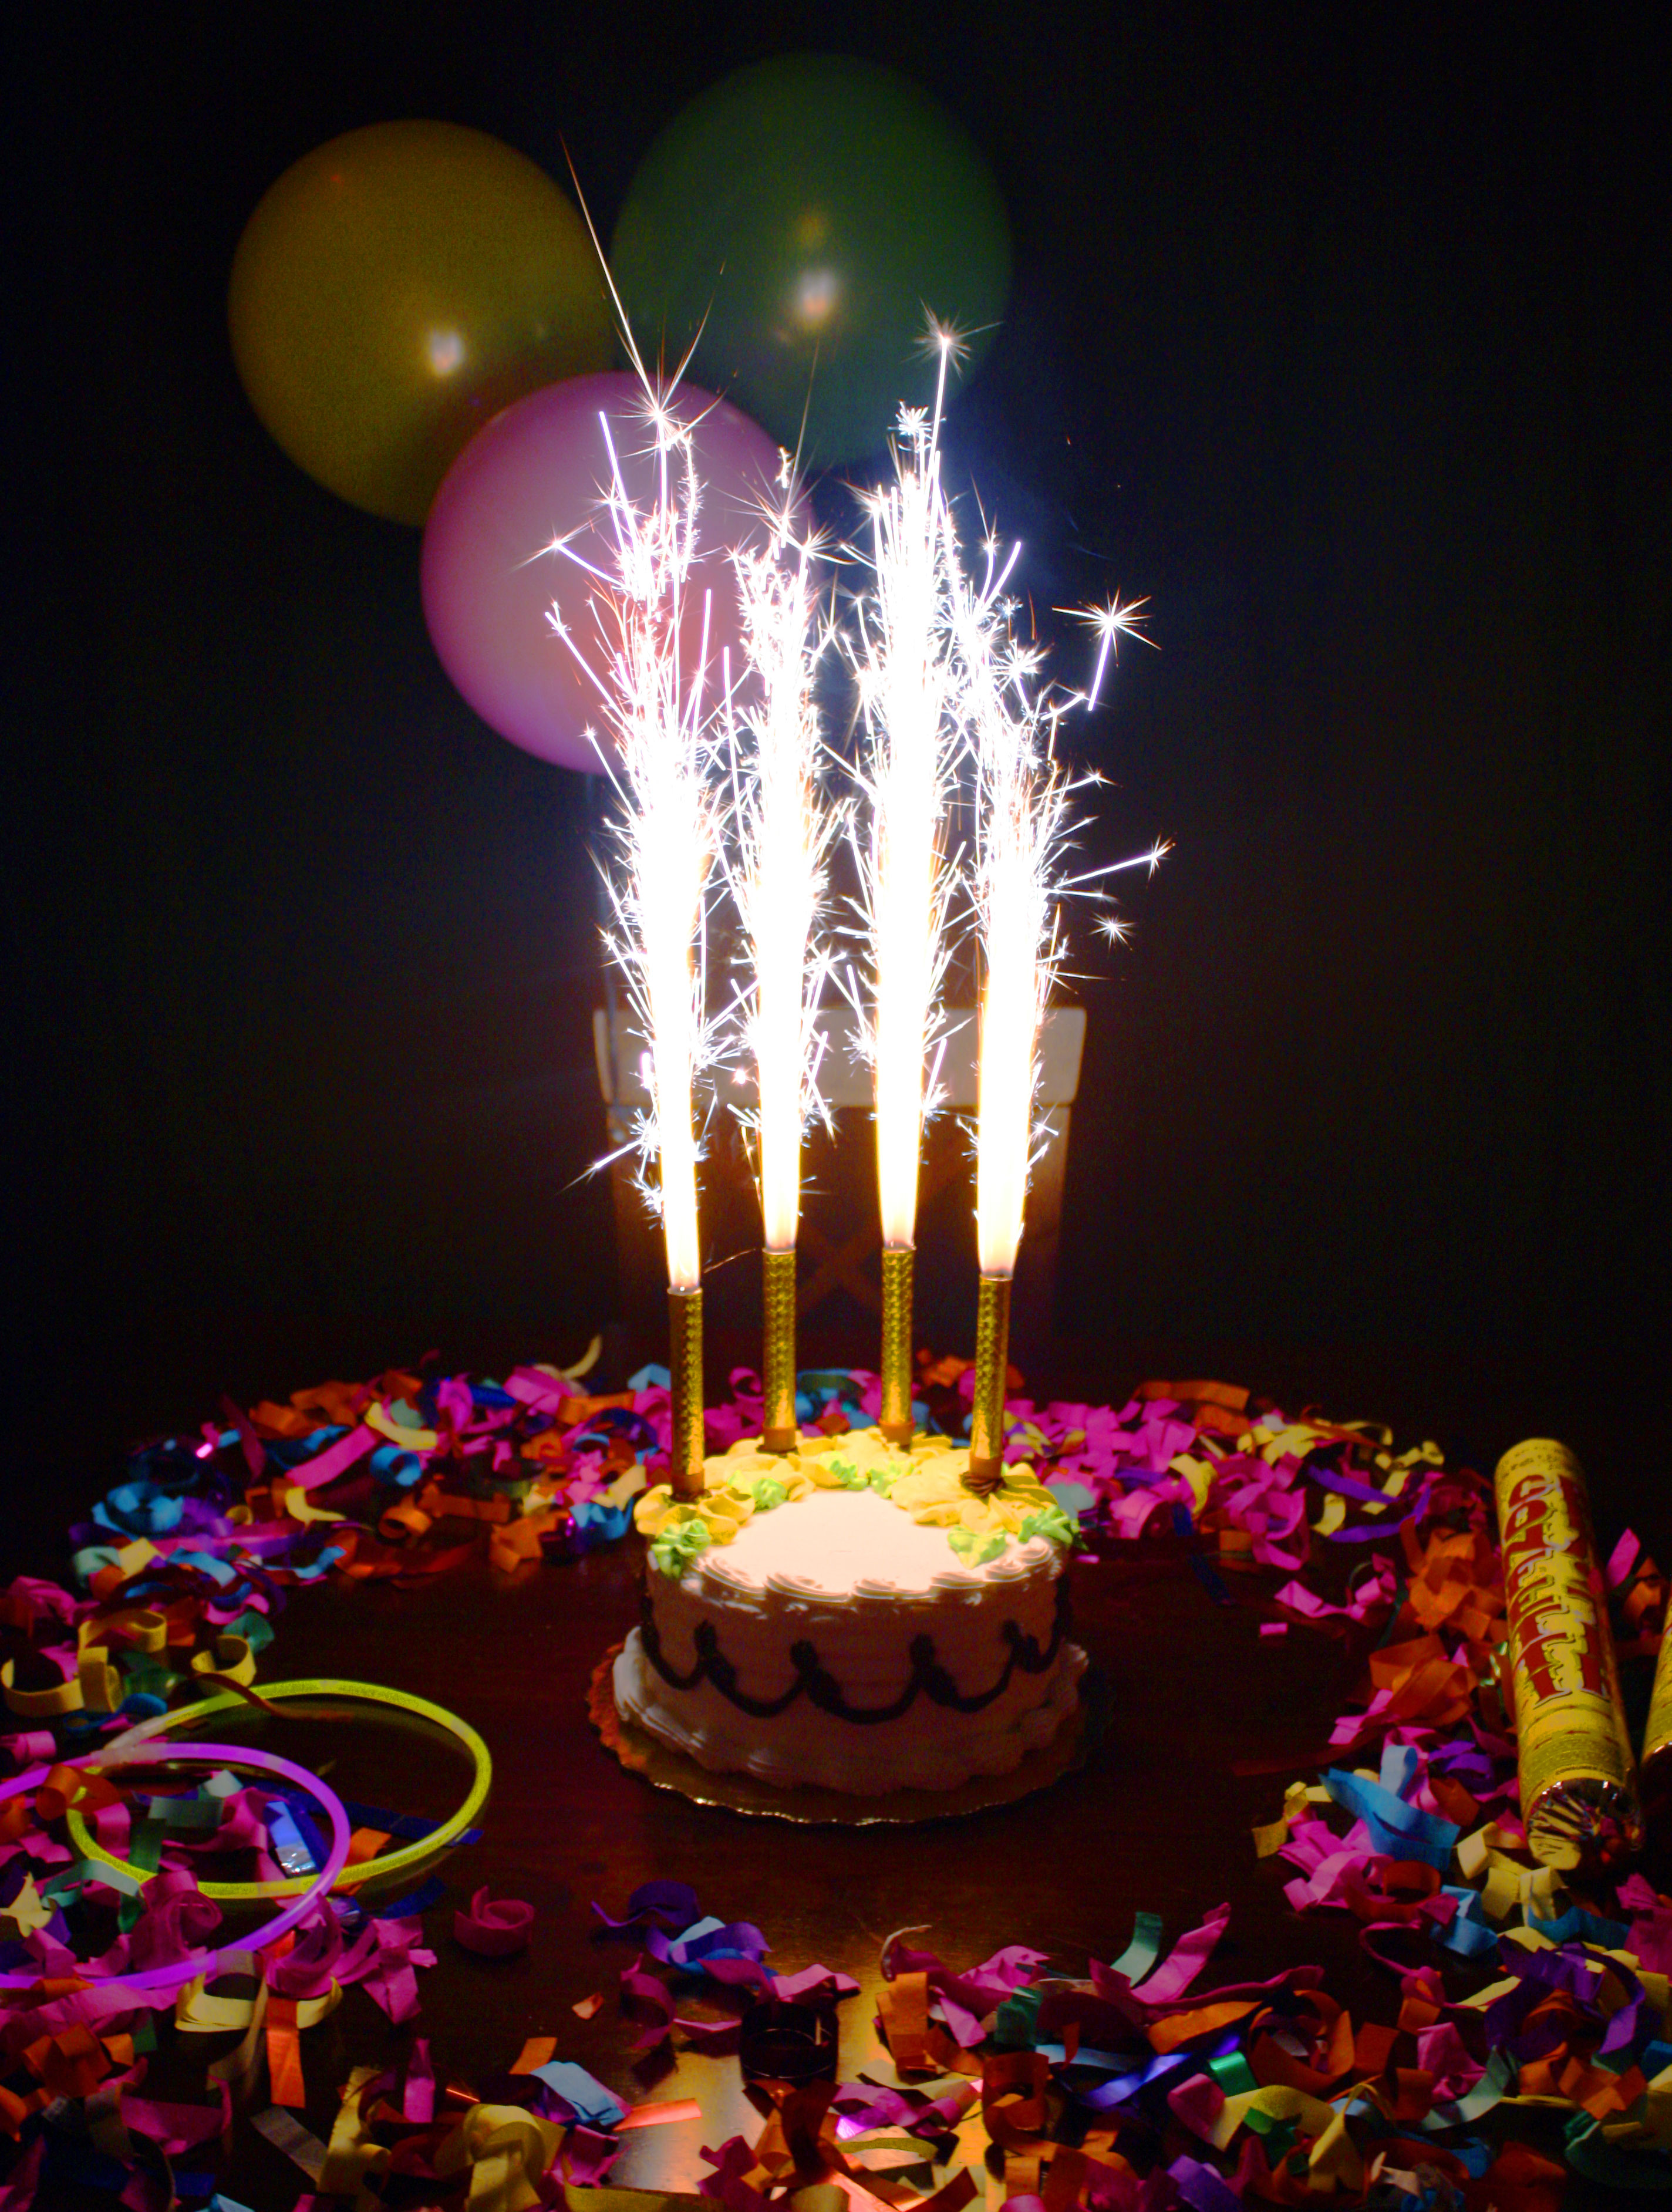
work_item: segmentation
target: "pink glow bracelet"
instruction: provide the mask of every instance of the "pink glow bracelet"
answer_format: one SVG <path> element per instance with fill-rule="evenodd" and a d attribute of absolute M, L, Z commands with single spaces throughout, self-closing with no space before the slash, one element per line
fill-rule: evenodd
<path fill-rule="evenodd" d="M 329 1891 L 346 1863 L 353 1830 L 343 1802 L 327 1785 L 294 1762 L 248 1746 L 195 1742 L 183 1746 L 157 1746 L 146 1740 L 125 1748 L 115 1757 L 108 1748 L 52 1764 L 100 1771 L 128 1764 L 159 1765 L 204 1764 L 255 1769 L 272 1774 L 305 1790 L 327 1815 L 331 1829 L 331 1845 L 325 1863 L 307 1887 L 260 1929 L 236 1941 L 169 1964 L 130 1973 L 90 1974 L 76 1970 L 76 1980 L 93 1989 L 112 1986 L 137 1990 L 166 1990 L 198 1978 L 213 1979 L 219 1960 L 228 1953 L 264 1949 L 298 1926 L 321 1897 Z M 27 1792 L 43 1783 L 53 1768 L 42 1765 L 0 1784 L 0 1804 Z M 48 1978 L 41 1974 L 0 1973 L 0 1989 L 31 1990 Z"/>

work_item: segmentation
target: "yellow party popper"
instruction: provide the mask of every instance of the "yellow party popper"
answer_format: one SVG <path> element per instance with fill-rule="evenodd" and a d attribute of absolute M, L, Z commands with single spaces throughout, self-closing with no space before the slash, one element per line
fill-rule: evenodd
<path fill-rule="evenodd" d="M 1494 1480 L 1507 1613 L 1509 1665 L 1517 1755 L 1521 1816 L 1531 1855 L 1545 1866 L 1594 1875 L 1612 1871 L 1641 1846 L 1642 1826 L 1601 1567 L 1596 1555 L 1583 1473 L 1572 1452 L 1552 1439 L 1530 1439 L 1516 1445 L 1499 1462 Z"/>

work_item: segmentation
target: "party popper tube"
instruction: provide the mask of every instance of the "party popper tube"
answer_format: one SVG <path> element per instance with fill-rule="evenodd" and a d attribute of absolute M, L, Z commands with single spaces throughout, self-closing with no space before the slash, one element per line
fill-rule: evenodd
<path fill-rule="evenodd" d="M 968 1480 L 972 1486 L 995 1485 L 1002 1478 L 1005 1432 L 1004 1407 L 1007 1364 L 1012 1277 L 983 1273 L 979 1277 L 970 1460 Z"/>
<path fill-rule="evenodd" d="M 887 1443 L 909 1449 L 914 1435 L 912 1401 L 912 1340 L 914 1249 L 909 1245 L 884 1246 L 881 1255 L 882 1317 L 879 1430 Z"/>
<path fill-rule="evenodd" d="M 702 1290 L 672 1287 L 668 1293 L 672 1420 L 669 1469 L 670 1486 L 674 1498 L 690 1499 L 703 1494 L 705 1440 L 702 1355 Z"/>
<path fill-rule="evenodd" d="M 1583 1474 L 1576 1457 L 1558 1441 L 1529 1438 L 1510 1449 L 1499 1462 L 1494 1478 L 1508 1621 L 1508 1652 L 1518 1763 L 1521 1812 L 1531 1855 L 1541 1863 L 1565 1871 L 1605 1873 L 1639 1848 L 1641 1828 L 1633 1765 Z"/>
<path fill-rule="evenodd" d="M 796 1401 L 796 1252 L 793 1246 L 786 1250 L 763 1249 L 763 1379 L 764 1395 L 762 1446 L 767 1452 L 788 1453 L 798 1442 Z"/>
<path fill-rule="evenodd" d="M 1640 1794 L 1651 1845 L 1663 1857 L 1672 1852 L 1672 1633 L 1663 1636 L 1643 1741 L 1640 1765 Z"/>

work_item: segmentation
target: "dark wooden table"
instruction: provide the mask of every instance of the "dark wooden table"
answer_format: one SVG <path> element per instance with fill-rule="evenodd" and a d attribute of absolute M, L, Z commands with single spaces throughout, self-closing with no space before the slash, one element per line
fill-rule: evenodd
<path fill-rule="evenodd" d="M 1232 1905 L 1230 1930 L 1205 1980 L 1240 1980 L 1316 1960 L 1355 2017 L 1393 2021 L 1399 2002 L 1393 1978 L 1363 1957 L 1355 1923 L 1339 1913 L 1298 1918 L 1283 1899 L 1284 1863 L 1256 1860 L 1249 1830 L 1277 1813 L 1286 1780 L 1316 1769 L 1331 1724 L 1362 1672 L 1364 1644 L 1301 1628 L 1262 1640 L 1271 1577 L 1236 1580 L 1231 1607 L 1215 1604 L 1191 1570 L 1184 1541 L 1114 1547 L 1071 1567 L 1078 1632 L 1108 1686 L 1110 1723 L 1088 1765 L 1044 1795 L 1004 1809 L 915 1829 L 811 1830 L 699 1808 L 624 1771 L 599 1741 L 585 1711 L 588 1680 L 599 1657 L 635 1618 L 638 1538 L 565 1565 L 532 1565 L 507 1577 L 476 1565 L 408 1590 L 381 1584 L 296 1593 L 263 1668 L 270 1680 L 329 1675 L 394 1685 L 448 1705 L 482 1731 L 496 1771 L 482 1839 L 442 1863 L 450 1898 L 426 1922 L 440 1962 L 418 1982 L 438 2077 L 473 2083 L 512 2063 L 527 2036 L 544 2034 L 629 2101 L 693 2097 L 702 2118 L 632 2132 L 612 2179 L 627 2188 L 690 2191 L 706 2170 L 698 2154 L 746 2124 L 738 2062 L 685 2055 L 635 2063 L 616 1989 L 632 1947 L 598 1939 L 591 1900 L 620 1913 L 635 1886 L 655 1876 L 690 1881 L 706 1911 L 762 1925 L 780 1972 L 818 1960 L 854 1975 L 861 1991 L 841 2008 L 843 2077 L 879 2053 L 872 2021 L 880 1945 L 892 1929 L 924 1925 L 922 1942 L 958 1963 L 974 1963 L 1005 1942 L 1029 1942 L 1072 1973 L 1123 1949 L 1139 1908 L 1162 1914 L 1170 1941 L 1222 1899 Z M 325 1771 L 343 1795 L 409 1812 L 442 1815 L 467 1782 L 466 1762 L 423 1728 L 249 1717 L 239 1731 Z M 303 2037 L 309 2127 L 326 2136 L 350 2065 L 394 2061 L 410 2042 L 356 1988 L 328 2021 Z M 484 1960 L 456 1945 L 451 1907 L 483 1883 L 537 1908 L 531 1948 L 512 1960 Z M 296 2168 L 240 2123 L 227 2187 L 258 2212 L 290 2206 L 302 2182 Z M 165 2035 L 147 2094 L 196 2098 L 218 2042 Z M 605 2002 L 589 2022 L 571 2008 L 595 1990 Z"/>

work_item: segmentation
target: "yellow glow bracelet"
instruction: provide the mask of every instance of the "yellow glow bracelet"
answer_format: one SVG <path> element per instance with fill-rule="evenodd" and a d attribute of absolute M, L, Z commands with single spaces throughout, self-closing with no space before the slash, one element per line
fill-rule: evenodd
<path fill-rule="evenodd" d="M 348 1698 L 417 1715 L 450 1733 L 471 1754 L 476 1765 L 472 1785 L 464 1802 L 448 1819 L 418 1841 L 343 1869 L 334 1887 L 338 1891 L 395 1875 L 430 1860 L 464 1832 L 485 1802 L 492 1780 L 492 1761 L 486 1742 L 468 1724 L 442 1707 L 411 1694 L 375 1685 L 337 1680 L 313 1680 L 262 1685 L 259 1696 L 271 1702 L 307 1698 Z M 104 1748 L 111 1752 L 156 1737 L 229 1709 L 246 1710 L 246 1701 L 231 1692 L 222 1692 L 138 1724 Z M 301 1893 L 314 1877 L 307 1874 L 270 1882 L 202 1882 L 198 1887 L 206 1897 L 229 1901 L 254 1901 Z M 71 1806 L 64 1817 L 73 1848 L 82 1856 L 124 1872 L 143 1883 L 153 1878 L 148 1871 L 130 1864 L 100 1845 L 77 1809 Z"/>

